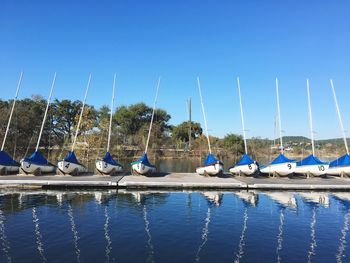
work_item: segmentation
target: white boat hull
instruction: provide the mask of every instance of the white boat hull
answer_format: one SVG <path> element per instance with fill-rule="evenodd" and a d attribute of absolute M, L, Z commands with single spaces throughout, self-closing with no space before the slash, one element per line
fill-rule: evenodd
<path fill-rule="evenodd" d="M 78 164 L 66 161 L 62 161 L 58 162 L 58 169 L 59 169 L 61 173 L 66 174 L 77 175 L 83 173 L 87 173 L 88 171 L 88 170 L 85 166 Z"/>
<path fill-rule="evenodd" d="M 55 166 L 51 165 L 39 165 L 29 162 L 25 160 L 21 160 L 21 169 L 24 173 L 28 174 L 43 173 L 53 173 L 55 170 Z"/>
<path fill-rule="evenodd" d="M 136 172 L 138 174 L 144 175 L 148 174 L 152 174 L 152 173 L 156 172 L 156 168 L 152 166 L 148 166 L 142 163 L 134 163 L 136 164 L 132 164 L 132 171 Z"/>
<path fill-rule="evenodd" d="M 240 174 L 247 175 L 251 175 L 257 172 L 258 168 L 257 164 L 253 163 L 248 165 L 243 165 L 235 166 L 229 169 L 229 172 L 233 174 L 234 175 L 242 175 Z"/>
<path fill-rule="evenodd" d="M 223 172 L 223 165 L 219 163 L 215 163 L 217 164 L 201 167 L 200 167 L 196 169 L 196 173 L 197 173 L 201 175 L 217 175 Z"/>
<path fill-rule="evenodd" d="M 337 167 L 329 167 L 327 171 L 327 174 L 332 175 L 337 175 L 341 176 L 344 175 L 349 176 L 350 174 L 350 166 L 339 166 Z"/>
<path fill-rule="evenodd" d="M 97 162 L 96 160 L 96 168 L 100 173 L 105 174 L 118 173 L 122 172 L 122 166 L 118 165 L 113 165 L 106 162 L 102 160 L 98 160 Z"/>
<path fill-rule="evenodd" d="M 19 168 L 18 166 L 14 166 L 8 165 L 10 166 L 4 165 L 0 165 L 0 170 L 2 174 L 14 173 L 18 173 L 19 172 Z"/>
<path fill-rule="evenodd" d="M 262 173 L 269 174 L 276 174 L 281 176 L 285 176 L 294 173 L 296 168 L 296 163 L 294 162 L 284 162 L 286 163 L 275 164 L 269 165 L 260 169 L 261 174 Z"/>
<path fill-rule="evenodd" d="M 328 164 L 319 164 L 315 165 L 307 165 L 297 166 L 295 169 L 295 173 L 297 174 L 310 175 L 315 176 L 319 176 L 327 174 L 329 166 Z"/>

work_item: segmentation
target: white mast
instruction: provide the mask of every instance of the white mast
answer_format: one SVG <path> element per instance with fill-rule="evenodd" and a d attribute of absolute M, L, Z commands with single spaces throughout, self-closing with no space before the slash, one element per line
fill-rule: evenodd
<path fill-rule="evenodd" d="M 349 151 L 346 137 L 345 130 L 344 128 L 342 119 L 338 103 L 335 90 L 332 79 L 330 79 L 330 82 L 333 94 L 335 104 L 337 112 L 339 123 L 342 133 L 345 147 L 346 149 L 347 154 L 349 155 Z"/>
<path fill-rule="evenodd" d="M 309 117 L 310 131 L 312 147 L 312 152 L 314 156 L 315 154 L 314 139 L 314 135 L 312 119 L 311 101 L 310 95 L 309 80 L 310 79 L 307 79 L 307 89 L 308 103 Z"/>
<path fill-rule="evenodd" d="M 149 143 L 151 132 L 152 127 L 153 123 L 154 116 L 156 104 L 158 96 L 159 89 L 160 85 L 161 78 L 159 76 L 157 86 L 155 99 L 154 101 L 152 114 L 151 119 L 150 126 L 149 128 L 147 140 L 145 150 L 145 155 L 147 152 Z"/>
<path fill-rule="evenodd" d="M 248 153 L 247 148 L 246 136 L 245 131 L 244 117 L 243 110 L 241 94 L 240 83 L 239 77 L 237 77 L 237 84 L 239 97 L 240 107 L 241 119 L 243 135 L 245 150 L 245 154 L 247 154 Z"/>
<path fill-rule="evenodd" d="M 15 95 L 12 106 L 8 122 L 6 130 L 3 141 L 1 149 L 1 151 L 3 151 L 5 144 L 9 129 L 12 118 L 13 113 L 15 105 L 17 99 L 21 84 L 22 81 L 23 71 L 20 73 L 20 77 L 17 86 Z"/>
<path fill-rule="evenodd" d="M 202 110 L 205 125 L 205 129 L 208 142 L 209 151 L 210 155 L 212 153 L 211 150 L 210 140 L 209 137 L 207 124 L 205 112 L 201 90 L 200 81 L 198 76 L 197 79 L 197 80 L 200 97 Z"/>
<path fill-rule="evenodd" d="M 55 71 L 49 95 L 47 102 L 46 108 L 45 111 L 44 116 L 41 127 L 37 143 L 35 151 L 36 153 L 38 150 L 42 134 L 46 119 L 52 95 L 52 94 L 56 79 L 56 73 Z"/>
<path fill-rule="evenodd" d="M 73 153 L 75 146 L 79 130 L 84 109 L 87 96 L 91 80 L 91 75 L 90 73 L 86 89 L 84 98 L 82 106 L 80 115 L 76 130 L 71 152 L 72 151 Z"/>
<path fill-rule="evenodd" d="M 276 93 L 277 103 L 278 119 L 279 128 L 280 138 L 280 142 L 281 152 L 283 155 L 284 150 L 283 146 L 282 131 L 281 119 L 280 108 L 279 91 L 278 84 L 278 80 L 276 77 Z"/>
<path fill-rule="evenodd" d="M 115 86 L 116 78 L 116 74 L 114 74 L 113 85 L 112 97 L 110 113 L 109 131 L 108 136 L 107 148 L 107 152 L 109 152 L 110 146 L 110 142 L 112 126 L 113 111 L 115 95 Z"/>

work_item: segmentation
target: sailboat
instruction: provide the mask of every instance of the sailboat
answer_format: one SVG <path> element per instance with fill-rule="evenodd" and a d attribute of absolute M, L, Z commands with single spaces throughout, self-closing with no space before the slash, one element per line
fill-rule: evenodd
<path fill-rule="evenodd" d="M 331 78 L 330 82 L 333 95 L 339 122 L 340 127 L 343 137 L 345 147 L 346 151 L 346 154 L 331 162 L 330 161 L 329 168 L 326 174 L 335 175 L 339 175 L 342 177 L 345 175 L 350 175 L 350 158 L 348 146 L 342 119 L 338 103 L 334 86 L 333 81 Z"/>
<path fill-rule="evenodd" d="M 242 175 L 240 174 L 247 175 L 251 175 L 255 173 L 258 169 L 258 165 L 256 161 L 252 160 L 250 156 L 248 154 L 246 137 L 245 130 L 244 118 L 242 102 L 241 96 L 240 83 L 239 78 L 237 78 L 237 84 L 239 97 L 240 107 L 241 118 L 243 137 L 244 141 L 245 153 L 238 163 L 236 163 L 233 167 L 229 168 L 229 172 L 233 174 L 234 176 L 235 174 Z"/>
<path fill-rule="evenodd" d="M 280 142 L 280 149 L 281 153 L 269 164 L 265 166 L 260 167 L 260 172 L 263 173 L 275 175 L 285 176 L 291 174 L 295 171 L 296 166 L 296 162 L 293 160 L 289 159 L 284 155 L 284 151 L 282 133 L 281 117 L 280 110 L 279 91 L 278 84 L 278 80 L 276 77 L 276 94 L 277 102 L 278 120 L 279 124 Z"/>
<path fill-rule="evenodd" d="M 39 175 L 43 173 L 50 173 L 55 171 L 55 166 L 48 161 L 40 152 L 38 149 L 39 149 L 39 145 L 41 140 L 42 134 L 46 120 L 47 115 L 50 104 L 51 99 L 56 79 L 56 74 L 55 72 L 51 87 L 43 119 L 39 135 L 36 146 L 35 152 L 30 156 L 21 160 L 21 169 L 20 167 L 21 172 L 25 173 L 26 174 L 32 174 Z"/>
<path fill-rule="evenodd" d="M 315 155 L 314 137 L 313 133 L 312 114 L 311 107 L 310 90 L 309 85 L 309 81 L 307 78 L 307 88 L 308 104 L 309 116 L 310 130 L 311 138 L 312 150 L 312 154 L 302 160 L 297 162 L 297 166 L 295 170 L 296 175 L 297 174 L 302 174 L 307 175 L 308 178 L 310 175 L 317 176 L 318 176 L 326 174 L 329 167 L 329 164 L 318 159 Z"/>
<path fill-rule="evenodd" d="M 109 151 L 110 149 L 110 143 L 112 126 L 113 112 L 115 93 L 115 87 L 116 75 L 114 75 L 113 86 L 112 98 L 110 114 L 109 131 L 108 135 L 107 150 L 105 155 L 102 160 L 97 160 L 96 163 L 96 168 L 99 173 L 104 174 L 113 174 L 118 172 L 122 172 L 123 167 L 118 162 L 113 159 Z"/>
<path fill-rule="evenodd" d="M 88 172 L 88 170 L 84 165 L 79 162 L 74 152 L 75 147 L 80 126 L 84 110 L 86 100 L 91 80 L 91 75 L 90 73 L 89 77 L 82 106 L 81 110 L 80 115 L 76 129 L 75 135 L 71 150 L 68 154 L 62 161 L 58 162 L 58 166 L 57 173 L 60 174 L 67 175 L 65 174 L 75 175 L 79 175 L 79 174 Z"/>
<path fill-rule="evenodd" d="M 17 86 L 16 91 L 11 110 L 7 126 L 2 144 L 0 152 L 0 175 L 8 174 L 9 173 L 15 173 L 19 171 L 19 168 L 20 164 L 12 158 L 9 154 L 4 151 L 4 149 L 12 118 L 16 102 L 20 88 L 23 75 L 23 72 L 21 72 L 19 80 Z"/>
<path fill-rule="evenodd" d="M 204 166 L 196 169 L 196 173 L 200 174 L 201 175 L 217 175 L 223 173 L 223 163 L 217 159 L 215 157 L 212 153 L 211 148 L 208 130 L 206 118 L 203 101 L 199 77 L 197 77 L 197 80 L 200 98 L 203 116 L 205 125 L 206 135 L 208 143 L 209 153 L 204 161 Z"/>
<path fill-rule="evenodd" d="M 131 170 L 132 174 L 143 175 L 148 175 L 153 173 L 156 172 L 156 167 L 149 162 L 147 154 L 151 133 L 156 105 L 160 84 L 160 79 L 159 77 L 157 85 L 156 94 L 153 106 L 152 114 L 151 119 L 146 145 L 144 153 L 139 159 L 131 163 Z"/>

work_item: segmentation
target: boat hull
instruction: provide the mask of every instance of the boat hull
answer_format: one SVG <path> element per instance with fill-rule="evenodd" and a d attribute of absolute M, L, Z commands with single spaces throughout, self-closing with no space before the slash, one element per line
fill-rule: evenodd
<path fill-rule="evenodd" d="M 296 163 L 294 162 L 284 162 L 286 163 L 275 164 L 269 165 L 260 169 L 261 174 L 262 173 L 269 174 L 276 174 L 282 176 L 286 176 L 295 172 L 296 167 Z"/>
<path fill-rule="evenodd" d="M 153 166 L 149 166 L 142 163 L 135 163 L 131 165 L 132 172 L 136 172 L 137 174 L 144 175 L 151 174 L 155 172 L 156 172 L 156 168 Z"/>
<path fill-rule="evenodd" d="M 58 162 L 58 168 L 60 173 L 74 175 L 78 175 L 82 173 L 87 173 L 88 171 L 88 169 L 84 166 L 83 165 L 70 162 L 66 161 L 62 161 Z"/>
<path fill-rule="evenodd" d="M 329 167 L 327 171 L 327 174 L 331 175 L 335 175 L 344 176 L 342 175 L 350 176 L 350 166 L 340 166 L 336 167 Z"/>
<path fill-rule="evenodd" d="M 25 160 L 21 160 L 21 165 L 20 169 L 26 174 L 30 174 L 45 173 L 52 173 L 56 170 L 55 166 L 51 165 L 39 165 L 29 162 Z"/>
<path fill-rule="evenodd" d="M 295 173 L 298 174 L 306 175 L 319 176 L 327 174 L 328 172 L 329 165 L 327 164 L 317 164 L 312 165 L 305 165 L 297 166 L 295 170 Z"/>
<path fill-rule="evenodd" d="M 0 165 L 0 175 L 3 174 L 14 173 L 18 173 L 19 171 L 19 166 L 4 165 Z"/>
<path fill-rule="evenodd" d="M 106 162 L 102 160 L 98 160 L 97 162 L 96 160 L 96 167 L 97 171 L 103 174 L 119 173 L 122 172 L 122 168 L 123 169 L 121 165 L 113 165 Z"/>
<path fill-rule="evenodd" d="M 235 166 L 229 169 L 229 172 L 233 174 L 234 175 L 242 175 L 240 174 L 247 175 L 251 175 L 256 173 L 258 169 L 258 168 L 257 164 L 253 163 L 248 165 L 243 165 Z"/>
<path fill-rule="evenodd" d="M 215 164 L 206 166 L 197 168 L 195 172 L 201 175 L 217 175 L 223 173 L 223 165 L 219 163 L 217 163 Z"/>

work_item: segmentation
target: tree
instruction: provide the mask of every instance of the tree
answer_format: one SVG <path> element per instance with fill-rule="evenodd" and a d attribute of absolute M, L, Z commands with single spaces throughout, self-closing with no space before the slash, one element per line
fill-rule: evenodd
<path fill-rule="evenodd" d="M 118 126 L 121 133 L 125 139 L 124 142 L 129 136 L 131 139 L 131 143 L 139 143 L 143 140 L 144 134 L 147 134 L 152 114 L 152 109 L 143 103 L 139 103 L 131 105 L 119 107 L 114 115 L 114 119 L 116 120 Z M 166 111 L 161 109 L 156 109 L 154 116 L 154 126 L 159 126 L 159 131 L 163 134 L 168 131 L 170 127 L 168 123 L 171 117 Z"/>
<path fill-rule="evenodd" d="M 172 135 L 173 139 L 178 140 L 180 140 L 184 142 L 188 142 L 189 140 L 189 121 L 186 121 L 176 126 L 172 126 Z M 198 138 L 202 133 L 202 129 L 200 124 L 195 122 L 191 122 L 191 137 L 194 139 Z"/>
<path fill-rule="evenodd" d="M 224 149 L 229 151 L 231 152 L 236 151 L 234 152 L 244 153 L 244 142 L 242 136 L 233 134 L 227 134 L 222 140 L 221 144 Z"/>
<path fill-rule="evenodd" d="M 64 137 L 71 138 L 73 135 L 73 129 L 77 124 L 77 120 L 76 116 L 80 113 L 82 102 L 78 101 L 64 100 L 60 101 L 56 99 L 52 104 L 51 107 L 53 127 L 53 132 L 59 137 L 63 140 Z"/>

